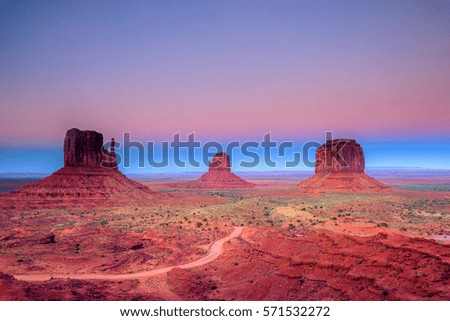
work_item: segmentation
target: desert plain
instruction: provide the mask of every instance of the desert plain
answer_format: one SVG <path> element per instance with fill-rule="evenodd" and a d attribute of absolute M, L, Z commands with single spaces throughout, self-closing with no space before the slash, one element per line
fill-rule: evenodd
<path fill-rule="evenodd" d="M 449 300 L 450 230 L 449 225 L 450 203 L 450 173 L 419 171 L 379 171 L 379 180 L 392 187 L 380 192 L 313 193 L 303 191 L 296 185 L 307 176 L 289 173 L 249 174 L 247 180 L 256 185 L 248 189 L 197 189 L 173 187 L 173 180 L 183 182 L 182 177 L 169 180 L 140 177 L 141 183 L 155 191 L 149 199 L 109 200 L 94 199 L 67 203 L 43 199 L 39 201 L 17 198 L 12 201 L 8 193 L 1 193 L 0 240 L 0 300 Z M 2 186 L 11 190 L 28 182 L 5 180 Z"/>

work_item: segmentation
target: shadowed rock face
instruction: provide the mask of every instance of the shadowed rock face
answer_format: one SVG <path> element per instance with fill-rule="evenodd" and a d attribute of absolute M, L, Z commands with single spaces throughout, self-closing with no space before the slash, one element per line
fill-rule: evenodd
<path fill-rule="evenodd" d="M 316 162 L 315 173 L 364 173 L 365 163 L 364 154 L 361 146 L 352 139 L 338 139 L 334 140 L 329 140 L 316 151 Z"/>
<path fill-rule="evenodd" d="M 226 153 L 222 152 L 216 154 L 209 164 L 209 171 L 213 171 L 217 170 L 219 171 L 223 170 L 231 172 L 230 158 Z"/>
<path fill-rule="evenodd" d="M 64 146 L 64 167 L 88 167 L 92 168 L 101 167 L 106 167 L 117 168 L 114 149 L 114 139 L 111 140 L 111 152 L 106 151 L 103 147 L 103 135 L 95 131 L 88 130 L 84 131 L 74 128 L 68 130 L 65 137 Z"/>

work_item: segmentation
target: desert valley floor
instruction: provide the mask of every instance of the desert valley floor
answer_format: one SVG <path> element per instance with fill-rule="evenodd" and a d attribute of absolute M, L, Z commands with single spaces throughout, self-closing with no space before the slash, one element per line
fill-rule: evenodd
<path fill-rule="evenodd" d="M 157 192 L 151 200 L 122 203 L 83 202 L 57 203 L 48 202 L 32 203 L 18 199 L 13 202 L 0 199 L 0 300 L 450 300 L 450 257 L 450 192 L 429 190 L 422 187 L 431 180 L 409 180 L 403 184 L 399 178 L 385 178 L 383 182 L 392 185 L 402 185 L 402 189 L 396 187 L 377 193 L 303 193 L 296 187 L 297 179 L 273 178 L 253 178 L 249 180 L 257 186 L 251 189 L 223 190 L 181 189 L 160 181 L 143 182 Z"/>

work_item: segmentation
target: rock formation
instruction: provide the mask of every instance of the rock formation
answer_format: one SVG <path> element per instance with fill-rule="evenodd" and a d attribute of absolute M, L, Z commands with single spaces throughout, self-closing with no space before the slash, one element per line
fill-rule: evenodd
<path fill-rule="evenodd" d="M 300 183 L 299 186 L 302 190 L 309 192 L 341 191 L 345 192 L 376 192 L 389 188 L 364 173 L 365 165 L 365 160 L 363 151 L 360 145 L 354 139 L 336 139 L 328 141 L 316 150 L 316 158 L 315 175 Z"/>
<path fill-rule="evenodd" d="M 251 188 L 255 185 L 243 179 L 231 172 L 231 167 L 230 156 L 223 152 L 221 152 L 216 154 L 210 162 L 208 172 L 201 176 L 198 180 L 184 183 L 172 184 L 172 186 L 189 188 L 208 189 L 224 189 L 247 188 Z"/>
<path fill-rule="evenodd" d="M 93 131 L 81 131 L 74 128 L 67 131 L 64 143 L 64 167 L 47 177 L 33 184 L 27 185 L 17 191 L 10 193 L 10 197 L 28 201 L 32 200 L 47 204 L 51 202 L 62 203 L 73 205 L 83 204 L 90 202 L 96 205 L 101 205 L 98 200 L 121 202 L 127 202 L 131 200 L 148 200 L 161 193 L 154 192 L 147 187 L 137 182 L 130 180 L 117 169 L 116 157 L 114 147 L 114 139 L 111 140 L 109 152 L 103 148 L 103 134 Z"/>
<path fill-rule="evenodd" d="M 103 147 L 103 135 L 95 131 L 86 130 L 85 132 L 75 128 L 73 128 L 67 131 L 64 143 L 64 167 L 88 167 L 92 168 L 105 167 L 117 168 L 114 149 L 115 143 L 113 138 L 111 141 L 111 152 L 106 151 Z"/>
<path fill-rule="evenodd" d="M 219 152 L 221 153 L 217 153 L 209 163 L 209 171 L 226 171 L 231 172 L 231 169 L 230 156 L 223 152 Z"/>
<path fill-rule="evenodd" d="M 364 154 L 361 146 L 352 139 L 338 139 L 334 140 L 329 140 L 316 151 L 316 162 L 315 173 L 364 173 L 365 163 Z"/>

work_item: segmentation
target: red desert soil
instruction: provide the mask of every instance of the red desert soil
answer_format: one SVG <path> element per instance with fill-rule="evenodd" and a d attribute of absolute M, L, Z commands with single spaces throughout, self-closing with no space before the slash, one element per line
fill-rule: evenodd
<path fill-rule="evenodd" d="M 211 247 L 210 255 L 188 264 L 140 273 L 121 275 L 87 275 L 90 281 L 73 279 L 84 279 L 83 275 L 73 275 L 70 280 L 55 279 L 43 282 L 23 282 L 6 275 L 0 275 L 0 299 L 55 299 L 112 300 L 116 299 L 135 300 L 360 300 L 449 300 L 450 261 L 449 246 L 419 238 L 411 238 L 396 234 L 379 233 L 372 236 L 350 236 L 326 230 L 307 230 L 304 234 L 288 235 L 272 228 L 245 229 L 240 238 L 235 238 L 242 229 L 237 229 L 226 238 L 214 243 L 217 248 Z M 225 243 L 223 253 L 219 256 L 221 246 Z M 124 294 L 129 290 L 129 297 Z"/>
<path fill-rule="evenodd" d="M 309 230 L 300 235 L 286 236 L 274 229 L 247 229 L 241 238 L 233 240 L 227 247 L 223 255 L 209 265 L 207 269 L 197 268 L 190 270 L 171 270 L 168 279 L 169 288 L 186 300 L 374 300 L 449 300 L 450 257 L 449 246 L 418 238 L 411 238 L 395 234 L 379 233 L 375 235 L 361 237 L 344 235 L 326 230 Z"/>
<path fill-rule="evenodd" d="M 152 270 L 133 273 L 117 274 L 56 274 L 52 275 L 44 274 L 36 274 L 14 275 L 14 279 L 22 281 L 45 281 L 53 279 L 65 279 L 92 280 L 121 280 L 145 278 L 151 277 L 166 273 L 175 268 L 185 269 L 194 268 L 208 263 L 216 259 L 222 252 L 222 247 L 225 242 L 237 237 L 241 234 L 243 227 L 235 227 L 233 232 L 227 236 L 214 242 L 210 247 L 208 253 L 204 256 L 194 261 L 188 263 Z"/>
<path fill-rule="evenodd" d="M 120 204 L 108 207 L 99 200 L 96 206 L 79 201 L 76 208 L 70 204 L 54 208 L 41 207 L 27 208 L 26 199 L 16 198 L 0 215 L 0 296 L 1 300 L 297 300 L 449 300 L 450 257 L 449 238 L 450 193 L 391 189 L 380 193 L 339 193 L 307 194 L 294 186 L 290 187 L 265 180 L 264 187 L 237 190 L 165 189 L 159 184 L 160 193 L 172 195 L 170 201 L 155 199 L 144 204 Z M 12 275 L 73 276 L 89 275 L 94 278 L 87 280 L 61 279 L 33 282 L 17 280 Z M 241 235 L 224 243 L 221 254 L 211 250 L 211 244 L 230 235 L 234 227 L 245 227 Z M 98 276 L 118 278 L 111 280 L 98 280 Z M 203 263 L 197 267 L 185 262 Z"/>

